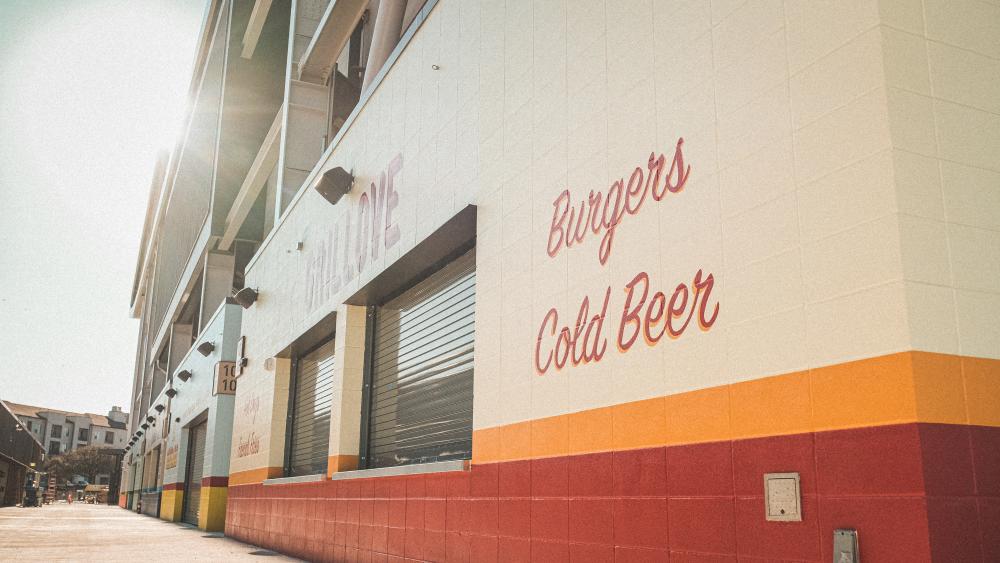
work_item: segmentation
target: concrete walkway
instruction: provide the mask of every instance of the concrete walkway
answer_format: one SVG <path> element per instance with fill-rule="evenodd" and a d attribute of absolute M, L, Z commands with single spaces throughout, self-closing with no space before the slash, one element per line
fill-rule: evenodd
<path fill-rule="evenodd" d="M 191 527 L 136 514 L 117 507 L 98 505 L 56 503 L 39 508 L 0 507 L 0 561 L 92 561 L 97 562 L 120 561 L 253 561 L 260 563 L 295 560 L 215 534 L 210 534 Z"/>

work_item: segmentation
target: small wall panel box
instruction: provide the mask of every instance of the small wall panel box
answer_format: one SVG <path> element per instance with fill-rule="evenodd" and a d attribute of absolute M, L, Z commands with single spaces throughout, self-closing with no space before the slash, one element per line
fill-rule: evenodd
<path fill-rule="evenodd" d="M 800 477 L 798 473 L 770 473 L 764 475 L 766 521 L 802 521 L 800 482 Z"/>

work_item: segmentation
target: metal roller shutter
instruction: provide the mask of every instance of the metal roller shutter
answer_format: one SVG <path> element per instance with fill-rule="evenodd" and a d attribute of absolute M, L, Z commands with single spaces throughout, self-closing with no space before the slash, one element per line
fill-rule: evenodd
<path fill-rule="evenodd" d="M 182 521 L 194 525 L 198 525 L 200 502 L 201 482 L 204 474 L 205 452 L 207 433 L 207 421 L 192 427 L 189 433 L 190 439 L 188 453 L 188 459 L 185 483 L 184 505 Z"/>
<path fill-rule="evenodd" d="M 382 467 L 471 457 L 475 289 L 475 251 L 471 250 L 375 311 L 372 343 L 367 467 Z"/>
<path fill-rule="evenodd" d="M 141 495 L 142 503 L 142 513 L 149 516 L 158 516 L 160 495 L 158 478 L 159 472 L 159 458 L 160 448 L 156 446 L 146 457 L 145 473 L 146 473 L 143 491 Z"/>
<path fill-rule="evenodd" d="M 331 408 L 333 399 L 334 341 L 330 340 L 298 360 L 292 402 L 292 420 L 287 473 L 292 476 L 326 473 L 327 467 Z"/>

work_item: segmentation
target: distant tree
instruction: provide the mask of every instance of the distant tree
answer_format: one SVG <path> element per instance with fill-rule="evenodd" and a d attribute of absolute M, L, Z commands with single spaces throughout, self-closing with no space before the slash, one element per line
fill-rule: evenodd
<path fill-rule="evenodd" d="M 44 470 L 63 479 L 69 478 L 75 475 L 83 476 L 89 483 L 95 482 L 97 474 L 112 474 L 116 457 L 102 453 L 103 448 L 96 446 L 85 446 L 66 454 L 48 458 L 44 465 Z"/>

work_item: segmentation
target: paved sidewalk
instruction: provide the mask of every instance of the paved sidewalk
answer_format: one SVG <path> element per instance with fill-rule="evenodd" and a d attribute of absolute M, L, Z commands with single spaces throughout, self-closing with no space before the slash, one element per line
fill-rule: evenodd
<path fill-rule="evenodd" d="M 253 561 L 260 563 L 296 560 L 215 534 L 209 534 L 196 528 L 139 515 L 114 506 L 57 503 L 39 508 L 0 507 L 0 561 L 92 561 L 97 562 L 120 561 Z"/>

